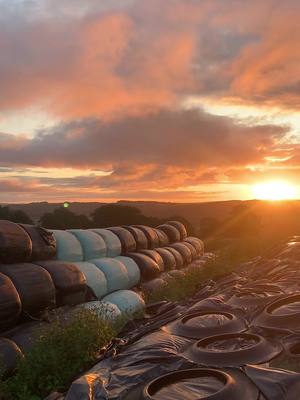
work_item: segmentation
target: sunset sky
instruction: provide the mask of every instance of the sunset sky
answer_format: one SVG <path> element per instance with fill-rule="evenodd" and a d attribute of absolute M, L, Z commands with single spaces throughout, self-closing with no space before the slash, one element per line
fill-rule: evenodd
<path fill-rule="evenodd" d="M 253 198 L 255 185 L 275 180 L 289 183 L 300 194 L 300 0 L 14 0 L 0 0 L 0 202 L 73 201 L 155 200 L 187 202 Z"/>

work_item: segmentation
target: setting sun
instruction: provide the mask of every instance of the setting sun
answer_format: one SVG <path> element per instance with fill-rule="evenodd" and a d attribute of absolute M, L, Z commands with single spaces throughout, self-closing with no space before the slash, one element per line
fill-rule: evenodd
<path fill-rule="evenodd" d="M 297 187 L 287 182 L 277 181 L 273 181 L 271 182 L 267 182 L 254 185 L 253 190 L 254 198 L 262 200 L 270 200 L 274 201 L 278 200 L 282 200 L 297 199 Z"/>

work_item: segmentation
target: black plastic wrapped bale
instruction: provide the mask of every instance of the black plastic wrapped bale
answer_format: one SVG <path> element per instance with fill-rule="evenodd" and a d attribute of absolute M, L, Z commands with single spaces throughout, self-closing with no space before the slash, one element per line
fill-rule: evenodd
<path fill-rule="evenodd" d="M 184 245 L 187 247 L 188 247 L 191 252 L 192 256 L 192 260 L 196 259 L 198 256 L 197 252 L 195 248 L 191 243 L 183 241 L 183 242 L 180 243 Z"/>
<path fill-rule="evenodd" d="M 201 368 L 195 369 L 182 370 L 166 374 L 160 377 L 155 379 L 144 388 L 142 399 L 147 400 L 168 400 L 172 399 L 199 400 L 257 400 L 259 397 L 259 391 L 255 385 L 242 372 L 233 370 L 224 371 L 215 369 Z"/>
<path fill-rule="evenodd" d="M 161 230 L 157 228 L 154 228 L 157 235 L 159 239 L 159 246 L 162 247 L 168 246 L 170 242 L 169 243 L 169 239 L 166 233 Z"/>
<path fill-rule="evenodd" d="M 198 255 L 203 255 L 204 251 L 204 245 L 203 241 L 198 238 L 194 237 L 186 237 L 188 238 L 184 239 L 184 242 L 187 242 L 191 244 L 195 247 L 196 250 Z"/>
<path fill-rule="evenodd" d="M 155 278 L 159 275 L 160 271 L 160 269 L 157 263 L 151 258 L 150 257 L 143 254 L 137 253 L 130 253 L 129 252 L 128 257 L 132 258 L 137 264 L 140 270 L 141 274 L 142 280 L 147 281 Z"/>
<path fill-rule="evenodd" d="M 50 309 L 55 307 L 55 287 L 49 273 L 43 268 L 33 264 L 27 263 L 18 263 L 20 264 L 0 265 L 0 271 L 10 278 L 17 290 L 21 300 L 22 310 L 23 315 L 37 316 L 46 309 Z"/>
<path fill-rule="evenodd" d="M 121 243 L 122 249 L 122 254 L 127 254 L 127 253 L 136 251 L 136 242 L 132 234 L 126 229 L 122 227 L 108 227 L 110 228 L 106 228 L 117 235 Z"/>
<path fill-rule="evenodd" d="M 180 240 L 183 240 L 187 238 L 187 232 L 186 228 L 184 224 L 178 221 L 168 221 L 167 224 L 175 227 L 180 233 Z"/>
<path fill-rule="evenodd" d="M 192 259 L 192 255 L 191 251 L 184 243 L 178 242 L 170 245 L 169 247 L 173 248 L 179 252 L 183 258 L 184 262 L 184 264 L 188 264 L 191 263 Z"/>
<path fill-rule="evenodd" d="M 34 321 L 23 323 L 17 326 L 12 330 L 8 332 L 5 332 L 5 336 L 13 341 L 19 347 L 23 354 L 25 354 L 30 351 L 36 342 L 45 331 L 49 328 L 49 322 Z"/>
<path fill-rule="evenodd" d="M 148 256 L 154 260 L 158 265 L 160 269 L 161 273 L 162 272 L 165 270 L 164 266 L 164 262 L 162 257 L 161 256 L 156 250 L 157 249 L 153 250 L 145 249 L 147 250 L 141 250 L 140 253 Z"/>
<path fill-rule="evenodd" d="M 31 261 L 48 260 L 56 258 L 56 241 L 54 237 L 53 233 L 41 227 L 25 224 L 19 224 L 27 233 L 30 237 L 32 242 L 32 250 Z"/>
<path fill-rule="evenodd" d="M 17 224 L 9 221 L 4 220 L 0 220 L 0 263 L 6 264 L 11 263 L 23 262 L 30 261 L 32 252 L 32 243 L 30 237 L 24 229 Z"/>
<path fill-rule="evenodd" d="M 144 232 L 145 235 L 148 241 L 148 249 L 153 249 L 157 247 L 159 247 L 159 238 L 157 233 L 155 229 L 154 228 L 143 225 L 132 225 L 136 228 L 137 228 L 143 232 Z"/>
<path fill-rule="evenodd" d="M 167 271 L 176 269 L 176 261 L 175 257 L 170 251 L 165 248 L 157 248 L 155 249 L 158 254 L 160 254 L 161 258 L 163 259 L 164 265 L 165 270 Z"/>
<path fill-rule="evenodd" d="M 123 228 L 124 228 L 130 232 L 133 236 L 136 242 L 136 251 L 149 248 L 148 247 L 148 241 L 146 236 L 145 233 L 141 230 L 132 226 L 123 226 Z"/>
<path fill-rule="evenodd" d="M 185 356 L 192 361 L 210 366 L 232 366 L 237 367 L 249 364 L 263 364 L 271 360 L 280 355 L 284 348 L 277 342 L 273 340 L 268 340 L 259 335 L 246 333 L 235 333 L 233 334 L 227 334 L 211 336 L 203 339 L 192 345 L 186 352 Z"/>
<path fill-rule="evenodd" d="M 165 224 L 161 225 L 156 228 L 159 229 L 164 232 L 168 237 L 170 243 L 178 242 L 181 240 L 180 233 L 178 229 L 171 225 Z"/>
<path fill-rule="evenodd" d="M 179 251 L 172 247 L 168 246 L 164 248 L 169 251 L 174 257 L 176 261 L 176 269 L 181 269 L 184 265 L 184 259 Z"/>
<path fill-rule="evenodd" d="M 180 336 L 193 339 L 199 339 L 214 335 L 218 333 L 230 333 L 243 332 L 247 329 L 247 325 L 243 319 L 239 318 L 233 314 L 228 312 L 210 311 L 202 312 L 200 311 L 191 313 L 178 320 L 168 325 L 164 328 L 167 332 Z"/>
<path fill-rule="evenodd" d="M 12 340 L 5 338 L 0 338 L 0 357 L 3 370 L 4 374 L 8 374 L 12 373 L 16 369 L 18 361 L 22 358 L 23 354 L 19 347 Z"/>
<path fill-rule="evenodd" d="M 21 312 L 21 303 L 19 295 L 15 287 L 10 279 L 4 274 L 0 273 L 0 331 L 4 331 L 4 330 L 12 328 L 17 322 Z"/>
<path fill-rule="evenodd" d="M 80 304 L 85 302 L 85 299 L 87 290 L 86 279 L 84 275 L 77 266 L 72 263 L 65 262 L 61 261 L 52 260 L 48 261 L 40 261 L 36 263 L 47 270 L 51 276 L 56 289 L 56 302 L 58 306 L 71 305 L 69 306 Z"/>

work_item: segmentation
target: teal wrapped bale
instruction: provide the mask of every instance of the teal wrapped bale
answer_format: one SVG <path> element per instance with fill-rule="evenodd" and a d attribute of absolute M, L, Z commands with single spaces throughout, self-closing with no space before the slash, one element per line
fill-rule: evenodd
<path fill-rule="evenodd" d="M 129 284 L 128 289 L 129 289 L 139 284 L 141 277 L 140 269 L 139 268 L 135 261 L 131 258 L 126 256 L 119 256 L 115 258 L 117 259 L 116 260 L 120 261 L 125 267 L 127 270 L 129 278 Z"/>
<path fill-rule="evenodd" d="M 83 250 L 83 257 L 85 261 L 96 258 L 106 257 L 107 252 L 106 245 L 102 237 L 96 233 L 92 231 L 79 229 L 75 229 L 73 230 L 69 230 L 79 241 Z"/>
<path fill-rule="evenodd" d="M 145 303 L 141 296 L 135 292 L 130 290 L 120 290 L 103 297 L 103 301 L 112 303 L 116 305 L 121 311 L 124 315 L 131 316 L 138 313 L 139 314 L 144 312 L 145 308 Z"/>
<path fill-rule="evenodd" d="M 78 267 L 78 269 L 82 272 L 85 277 L 87 286 L 91 288 L 94 293 L 96 297 L 100 299 L 108 293 L 107 281 L 105 276 L 103 272 L 92 263 L 90 262 L 74 262 L 73 264 Z"/>
<path fill-rule="evenodd" d="M 94 264 L 102 271 L 106 278 L 107 284 L 107 289 L 108 293 L 121 289 L 125 289 L 129 287 L 129 276 L 126 268 L 121 262 L 114 258 L 99 258 L 101 259 L 96 259 L 89 261 Z"/>
<path fill-rule="evenodd" d="M 83 250 L 81 245 L 78 239 L 71 233 L 66 231 L 60 230 L 52 230 L 53 233 L 56 240 L 57 248 L 57 254 L 56 259 L 63 261 L 69 261 L 78 262 L 83 261 Z"/>
<path fill-rule="evenodd" d="M 17 224 L 9 221 L 4 220 L 0 220 L 0 263 L 8 264 L 11 263 L 25 262 L 30 261 L 32 253 L 32 243 L 30 237 L 24 229 Z"/>
<path fill-rule="evenodd" d="M 122 250 L 121 245 L 120 238 L 119 240 L 118 236 L 111 231 L 107 229 L 93 229 L 90 231 L 92 231 L 101 236 L 104 241 L 106 245 L 107 252 L 106 256 L 109 257 L 115 257 L 121 255 Z"/>
<path fill-rule="evenodd" d="M 0 332 L 11 328 L 15 326 L 21 313 L 21 303 L 19 295 L 15 287 L 9 277 L 1 273 L 0 274 Z"/>

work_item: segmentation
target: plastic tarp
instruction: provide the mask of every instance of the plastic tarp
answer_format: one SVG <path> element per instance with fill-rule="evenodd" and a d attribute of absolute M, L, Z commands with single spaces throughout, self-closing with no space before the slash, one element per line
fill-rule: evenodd
<path fill-rule="evenodd" d="M 129 287 L 129 276 L 126 267 L 118 260 L 114 258 L 102 258 L 98 259 L 90 260 L 94 264 L 102 271 L 105 276 L 107 283 L 107 294 L 117 290 L 125 289 Z"/>
<path fill-rule="evenodd" d="M 12 327 L 16 324 L 21 312 L 21 303 L 19 295 L 15 287 L 10 279 L 4 274 L 0 273 L 0 331 L 3 331 Z"/>
<path fill-rule="evenodd" d="M 135 292 L 130 290 L 119 290 L 108 295 L 103 298 L 103 302 L 109 302 L 114 304 L 120 309 L 123 314 L 128 315 L 132 315 L 136 313 L 140 313 L 144 311 L 145 307 L 145 303 L 141 296 Z"/>
<path fill-rule="evenodd" d="M 30 236 L 32 244 L 32 248 L 31 261 L 44 260 L 48 260 L 52 259 L 56 257 L 56 241 L 54 237 L 53 233 L 41 227 L 25 224 L 19 224 L 27 233 Z"/>
<path fill-rule="evenodd" d="M 119 256 L 115 259 L 119 261 L 126 267 L 129 279 L 129 285 L 128 289 L 138 285 L 141 279 L 141 275 L 140 270 L 137 264 L 132 258 L 125 256 Z"/>
<path fill-rule="evenodd" d="M 40 261 L 35 263 L 47 270 L 51 276 L 56 289 L 56 298 L 57 306 L 70 305 L 74 305 L 82 303 L 85 301 L 86 292 L 87 288 L 86 280 L 85 276 L 81 270 L 74 264 L 56 260 L 51 260 L 47 261 Z"/>
<path fill-rule="evenodd" d="M 76 262 L 72 264 L 75 264 L 78 268 L 84 275 L 86 280 L 86 282 L 87 286 L 91 288 L 94 293 L 96 297 L 100 299 L 108 293 L 108 287 L 106 277 L 104 273 L 94 264 L 90 262 Z"/>
<path fill-rule="evenodd" d="M 56 259 L 63 261 L 71 261 L 78 262 L 83 261 L 83 250 L 81 245 L 78 239 L 71 233 L 66 231 L 60 230 L 52 230 L 53 233 L 56 240 L 57 246 L 57 254 Z"/>
<path fill-rule="evenodd" d="M 84 260 L 88 261 L 88 260 L 96 258 L 105 257 L 107 253 L 105 241 L 103 240 L 101 236 L 94 232 L 87 230 L 75 229 L 68 231 L 73 234 L 79 241 L 83 250 L 83 254 Z"/>
<path fill-rule="evenodd" d="M 6 275 L 10 278 L 18 292 L 21 301 L 22 309 L 22 313 L 26 315 L 37 315 L 44 311 L 44 310 L 53 308 L 56 304 L 55 297 L 55 288 L 50 275 L 45 269 L 36 265 L 28 263 L 18 263 L 20 264 L 0 265 L 0 272 Z"/>
<path fill-rule="evenodd" d="M 119 240 L 118 236 L 109 230 L 105 229 L 92 229 L 91 231 L 95 232 L 96 233 L 102 237 L 106 245 L 107 252 L 106 256 L 109 257 L 115 257 L 121 255 L 121 251 L 122 251 L 120 239 Z"/>
<path fill-rule="evenodd" d="M 12 222 L 4 220 L 0 220 L 0 263 L 14 263 L 30 261 L 31 256 L 32 252 L 32 243 L 30 238 L 26 231 L 18 225 Z"/>

